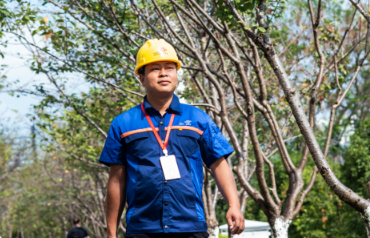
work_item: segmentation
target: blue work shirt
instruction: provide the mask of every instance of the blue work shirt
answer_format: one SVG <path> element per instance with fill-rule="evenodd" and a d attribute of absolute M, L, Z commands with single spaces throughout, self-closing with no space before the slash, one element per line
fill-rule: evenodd
<path fill-rule="evenodd" d="M 167 233 L 190 232 L 206 232 L 207 230 L 202 199 L 203 173 L 203 161 L 208 168 L 220 157 L 227 157 L 232 153 L 233 149 L 212 120 L 205 112 L 192 106 L 180 103 L 178 98 L 175 94 L 172 101 L 164 117 L 144 99 L 144 107 L 158 131 L 159 135 L 164 142 L 166 135 L 166 130 L 173 112 L 175 116 L 167 148 L 169 155 L 175 155 L 181 178 L 174 180 L 165 181 L 159 158 L 164 154 L 141 108 L 141 104 L 116 117 L 112 123 L 99 161 L 105 165 L 116 164 L 126 165 L 127 177 L 126 192 L 128 207 L 126 213 L 127 233 Z"/>

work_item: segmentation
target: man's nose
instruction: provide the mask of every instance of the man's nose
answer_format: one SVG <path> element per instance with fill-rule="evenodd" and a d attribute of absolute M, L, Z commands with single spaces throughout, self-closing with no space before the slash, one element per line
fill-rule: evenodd
<path fill-rule="evenodd" d="M 160 71 L 160 76 L 163 77 L 167 76 L 167 72 L 165 68 L 166 67 L 162 67 Z"/>

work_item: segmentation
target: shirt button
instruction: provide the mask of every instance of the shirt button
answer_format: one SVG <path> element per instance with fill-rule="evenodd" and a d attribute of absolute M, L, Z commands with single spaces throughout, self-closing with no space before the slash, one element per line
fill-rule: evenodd
<path fill-rule="evenodd" d="M 163 121 L 160 121 L 160 125 L 163 125 L 164 124 Z"/>
<path fill-rule="evenodd" d="M 166 181 L 163 183 L 167 184 L 169 182 Z"/>
<path fill-rule="evenodd" d="M 168 225 L 165 225 L 165 229 L 168 229 Z"/>
<path fill-rule="evenodd" d="M 168 204 L 168 202 L 165 202 L 165 206 L 169 205 Z"/>

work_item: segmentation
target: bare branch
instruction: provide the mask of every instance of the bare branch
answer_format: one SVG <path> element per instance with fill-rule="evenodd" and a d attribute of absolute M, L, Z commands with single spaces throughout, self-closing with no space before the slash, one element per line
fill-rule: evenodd
<path fill-rule="evenodd" d="M 56 82 L 49 74 L 50 73 L 45 72 L 46 75 L 49 79 L 57 88 L 60 92 L 67 100 L 70 106 L 74 108 L 74 110 L 84 118 L 92 125 L 106 138 L 107 138 L 107 133 L 102 129 L 89 117 L 83 112 L 76 107 L 71 100 L 59 86 Z"/>
<path fill-rule="evenodd" d="M 195 104 L 190 104 L 193 106 L 202 106 L 210 108 L 210 109 L 218 115 L 220 114 L 220 113 L 214 105 L 210 104 L 197 103 Z"/>
<path fill-rule="evenodd" d="M 359 4 L 360 3 L 358 3 L 353 0 L 349 0 L 356 9 L 363 15 L 366 20 L 367 20 L 368 24 L 370 24 L 370 15 L 366 13 L 363 9 Z"/>
<path fill-rule="evenodd" d="M 274 166 L 272 162 L 265 157 L 267 156 L 263 156 L 264 160 L 268 165 L 269 169 L 270 177 L 272 188 L 270 189 L 273 195 L 273 197 L 276 203 L 279 204 L 281 203 L 281 201 L 278 196 L 277 192 L 276 183 L 275 177 Z"/>
<path fill-rule="evenodd" d="M 295 217 L 299 212 L 299 211 L 301 208 L 305 198 L 309 192 L 312 188 L 316 179 L 318 170 L 316 166 L 315 166 L 309 183 L 305 189 L 302 193 L 295 208 L 293 212 L 293 217 Z"/>
<path fill-rule="evenodd" d="M 83 162 L 95 167 L 105 168 L 106 170 L 107 166 L 97 163 L 89 161 L 79 157 L 76 155 L 68 151 L 59 145 L 57 143 L 55 146 L 62 151 L 73 157 L 75 159 Z"/>

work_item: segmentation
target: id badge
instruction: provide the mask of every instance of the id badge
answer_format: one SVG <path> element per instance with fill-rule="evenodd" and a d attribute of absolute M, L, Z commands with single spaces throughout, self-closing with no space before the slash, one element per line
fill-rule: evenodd
<path fill-rule="evenodd" d="M 179 179 L 180 177 L 180 175 L 177 163 L 176 158 L 174 155 L 170 155 L 168 156 L 164 156 L 160 157 L 160 161 L 165 179 L 166 180 L 170 180 Z"/>

